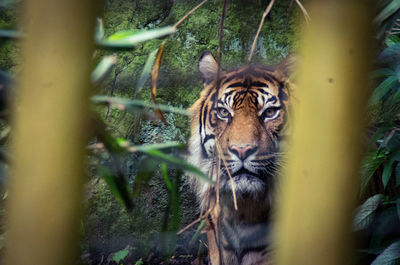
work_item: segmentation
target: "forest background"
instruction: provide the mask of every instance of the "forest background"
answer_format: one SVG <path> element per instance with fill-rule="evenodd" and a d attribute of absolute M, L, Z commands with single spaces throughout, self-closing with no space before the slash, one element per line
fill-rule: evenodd
<path fill-rule="evenodd" d="M 163 174 L 163 166 L 149 154 L 127 152 L 118 154 L 118 171 L 126 180 L 125 187 L 113 184 L 113 177 L 108 168 L 112 168 L 113 152 L 95 152 L 88 156 L 88 169 L 90 177 L 86 189 L 86 216 L 82 221 L 81 262 L 87 264 L 130 262 L 161 263 L 165 257 L 175 252 L 175 261 L 193 260 L 204 242 L 196 234 L 197 225 L 193 226 L 179 236 L 176 249 L 167 249 L 176 240 L 174 233 L 198 218 L 197 202 L 181 176 L 180 168 L 169 167 L 168 174 Z M 381 53 L 373 77 L 377 87 L 372 94 L 368 119 L 371 141 L 362 169 L 362 187 L 360 203 L 372 195 L 356 217 L 355 229 L 362 234 L 363 239 L 360 262 L 373 262 L 383 251 L 399 246 L 397 226 L 400 214 L 400 202 L 397 197 L 400 180 L 399 156 L 400 136 L 398 131 L 399 95 L 399 39 L 396 33 L 400 7 L 397 1 L 382 1 L 377 22 L 379 28 L 377 44 Z M 157 102 L 171 107 L 188 108 L 199 96 L 202 86 L 197 67 L 199 56 L 206 49 L 216 54 L 218 47 L 218 33 L 221 14 L 222 2 L 210 2 L 203 6 L 185 20 L 176 33 L 166 41 L 158 83 Z M 165 124 L 145 110 L 135 110 L 134 115 L 122 101 L 112 106 L 95 105 L 94 109 L 106 124 L 106 132 L 117 142 L 122 143 L 126 140 L 135 145 L 178 142 L 185 143 L 189 135 L 189 122 L 187 116 L 176 112 L 165 112 Z M 117 39 L 140 30 L 149 30 L 174 24 L 200 1 L 179 1 L 105 0 L 104 9 L 99 14 L 98 30 L 106 38 Z M 112 49 L 99 47 L 93 57 L 93 66 L 99 65 L 106 58 L 111 59 L 110 71 L 96 83 L 93 94 L 112 96 L 151 102 L 150 79 L 142 84 L 144 70 L 151 54 L 159 48 L 163 40 L 155 39 L 138 44 L 132 49 Z M 302 23 L 303 14 L 294 1 L 286 0 L 275 3 L 263 26 L 253 57 L 253 63 L 274 65 L 291 52 L 297 51 L 297 45 Z M 261 17 L 266 6 L 265 1 L 231 1 L 228 7 L 224 30 L 222 50 L 222 67 L 229 68 L 245 64 Z M 2 80 L 12 80 L 22 69 L 18 42 L 12 36 L 0 40 L 0 67 L 2 71 Z M 17 29 L 17 19 L 24 2 L 7 1 L 0 6 L 0 29 Z M 2 124 L 2 149 L 6 151 L 10 140 L 10 128 L 6 118 Z M 3 169 L 2 180 L 6 179 L 8 166 L 2 162 Z M 169 186 L 164 175 L 169 175 L 173 180 Z M 90 145 L 95 148 L 98 139 L 92 139 Z M 168 151 L 175 155 L 179 152 L 174 148 Z M 3 193 L 3 200 L 7 201 L 7 189 Z M 4 230 L 1 239 L 7 235 Z M 133 200 L 134 207 L 128 204 Z"/>

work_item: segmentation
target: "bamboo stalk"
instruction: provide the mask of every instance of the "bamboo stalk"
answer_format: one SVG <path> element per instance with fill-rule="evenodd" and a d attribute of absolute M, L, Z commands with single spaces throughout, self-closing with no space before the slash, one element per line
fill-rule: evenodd
<path fill-rule="evenodd" d="M 13 148 L 15 161 L 10 185 L 9 226 L 4 264 L 13 265 L 28 265 L 36 264 L 45 265 L 76 264 L 77 244 L 84 176 L 84 147 L 87 139 L 85 126 L 88 100 L 90 70 L 89 68 L 92 51 L 94 20 L 94 1 L 66 0 L 55 1 L 51 0 L 37 0 L 25 2 L 24 27 L 28 34 L 23 46 L 25 64 L 18 90 L 17 104 L 15 104 L 13 121 L 15 130 Z"/>
<path fill-rule="evenodd" d="M 359 176 L 358 171 L 361 153 L 361 138 L 368 87 L 367 74 L 370 64 L 370 46 L 373 42 L 370 19 L 371 8 L 363 1 L 350 0 L 344 1 L 329 0 L 323 1 L 314 0 L 309 2 L 308 10 L 313 19 L 305 30 L 300 47 L 302 47 L 296 102 L 293 108 L 293 135 L 288 156 L 287 167 L 284 169 L 276 221 L 275 239 L 276 251 L 274 264 L 281 265 L 295 264 L 300 265 L 326 265 L 353 264 L 351 257 L 352 246 L 351 225 L 352 215 L 359 189 Z"/>

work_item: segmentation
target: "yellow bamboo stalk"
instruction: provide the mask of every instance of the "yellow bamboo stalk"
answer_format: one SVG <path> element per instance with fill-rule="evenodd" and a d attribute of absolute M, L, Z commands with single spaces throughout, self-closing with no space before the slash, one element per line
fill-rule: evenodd
<path fill-rule="evenodd" d="M 360 142 L 364 117 L 364 109 L 368 89 L 367 82 L 367 71 L 369 70 L 372 39 L 370 20 L 370 8 L 365 1 L 348 0 L 344 1 L 329 0 L 323 1 L 314 0 L 309 2 L 308 8 L 312 19 L 303 36 L 301 44 L 300 65 L 296 95 L 298 104 L 293 107 L 293 136 L 290 143 L 287 166 L 284 170 L 276 221 L 275 240 L 276 248 L 275 259 L 277 265 L 328 265 L 351 264 L 351 225 L 352 215 L 358 193 L 359 182 Z"/>
<path fill-rule="evenodd" d="M 9 216 L 9 231 L 7 235 L 6 256 L 3 264 L 14 265 L 36 264 L 45 265 L 76 264 L 78 230 L 84 175 L 84 146 L 87 139 L 85 123 L 87 101 L 90 85 L 89 81 L 90 71 L 89 67 L 92 50 L 94 19 L 94 1 L 68 0 L 38 0 L 25 2 L 24 31 L 28 33 L 26 40 L 23 44 L 24 68 L 18 89 L 17 101 L 15 105 L 13 123 L 15 130 L 13 148 L 14 161 L 10 189 Z"/>

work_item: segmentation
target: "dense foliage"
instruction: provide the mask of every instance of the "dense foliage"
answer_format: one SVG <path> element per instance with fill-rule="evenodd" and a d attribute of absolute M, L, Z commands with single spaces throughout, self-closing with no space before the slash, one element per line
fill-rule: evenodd
<path fill-rule="evenodd" d="M 218 29 L 221 16 L 221 5 L 207 3 L 183 23 L 176 32 L 170 27 L 196 5 L 199 1 L 143 1 L 108 0 L 98 22 L 94 41 L 97 46 L 93 61 L 94 69 L 92 76 L 94 90 L 97 96 L 92 97 L 94 134 L 89 144 L 88 167 L 91 177 L 87 187 L 87 217 L 82 223 L 82 263 L 133 261 L 140 265 L 143 260 L 155 263 L 163 261 L 160 257 L 186 253 L 191 254 L 181 259 L 191 260 L 204 245 L 194 244 L 193 235 L 198 236 L 197 225 L 177 240 L 176 231 L 197 218 L 196 204 L 183 178 L 183 170 L 189 170 L 204 178 L 208 178 L 184 161 L 184 145 L 189 133 L 186 109 L 198 98 L 202 86 L 197 73 L 197 60 L 202 51 L 207 50 L 214 52 L 218 49 Z M 354 228 L 360 240 L 359 264 L 400 264 L 400 199 L 398 187 L 400 183 L 400 133 L 399 126 L 400 104 L 400 38 L 396 29 L 400 27 L 400 4 L 395 0 L 379 1 L 380 12 L 375 21 L 379 28 L 378 36 L 383 40 L 375 71 L 371 75 L 375 88 L 371 95 L 368 119 L 370 133 L 368 150 L 362 166 L 361 193 L 362 203 L 355 217 Z M 229 6 L 225 26 L 222 50 L 222 67 L 229 67 L 245 63 L 257 27 L 265 6 L 263 1 L 232 1 Z M 277 1 L 266 21 L 260 36 L 253 61 L 257 63 L 274 63 L 296 49 L 299 11 L 292 6 L 292 1 Z M 10 36 L 19 36 L 12 29 L 16 24 L 15 19 L 20 2 L 7 1 L 0 6 L 0 35 L 7 37 L 0 41 L 0 70 L 17 74 L 21 66 L 17 57 L 20 48 Z M 0 140 L 1 148 L 1 181 L 5 176 L 9 130 L 5 112 L 8 93 L 0 93 L 0 114 L 2 118 Z M 161 66 L 158 76 L 157 103 L 152 103 L 150 77 L 154 65 Z M 0 71 L 0 84 L 8 88 L 12 82 L 12 75 Z M 165 44 L 162 63 L 157 61 L 163 40 Z M 165 115 L 165 124 L 159 121 L 160 116 L 153 109 L 160 109 Z M 6 200 L 8 191 L 2 190 L 2 200 Z M 0 235 L 0 249 L 5 234 Z M 149 32 L 153 32 L 150 37 L 143 37 Z"/>

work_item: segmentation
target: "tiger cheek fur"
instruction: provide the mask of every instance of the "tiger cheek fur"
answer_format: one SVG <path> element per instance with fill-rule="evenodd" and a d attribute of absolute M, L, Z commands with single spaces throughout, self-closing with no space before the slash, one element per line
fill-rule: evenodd
<path fill-rule="evenodd" d="M 215 186 L 211 186 L 194 177 L 189 178 L 191 185 L 195 192 L 203 209 L 212 209 L 208 219 L 208 230 L 209 254 L 212 264 L 269 264 L 266 257 L 269 255 L 267 238 L 271 204 L 273 199 L 275 178 L 281 155 L 280 142 L 287 117 L 289 93 L 287 83 L 294 61 L 292 57 L 288 57 L 276 68 L 251 65 L 228 71 L 221 70 L 219 87 L 217 83 L 218 64 L 210 52 L 204 52 L 200 59 L 199 69 L 203 76 L 204 88 L 198 101 L 192 106 L 191 131 L 188 160 L 198 167 L 214 181 L 219 180 L 220 205 L 216 205 L 216 193 Z M 236 193 L 238 210 L 234 209 L 232 193 L 234 189 Z M 230 177 L 235 185 L 233 190 Z"/>

